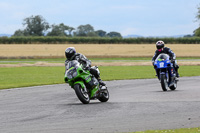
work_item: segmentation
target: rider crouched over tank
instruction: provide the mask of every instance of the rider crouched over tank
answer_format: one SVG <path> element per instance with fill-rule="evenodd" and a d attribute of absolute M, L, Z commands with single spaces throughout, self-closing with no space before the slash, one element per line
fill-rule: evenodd
<path fill-rule="evenodd" d="M 176 77 L 178 78 L 179 77 L 179 73 L 178 72 L 179 66 L 178 66 L 175 53 L 171 51 L 173 50 L 169 49 L 171 48 L 165 47 L 165 43 L 164 42 L 160 40 L 161 41 L 157 41 L 156 44 L 156 46 L 157 50 L 156 50 L 154 55 L 152 59 L 152 63 L 154 66 L 154 63 L 159 54 L 164 53 L 169 55 L 170 57 L 170 59 L 174 66 L 176 73 Z M 159 77 L 158 74 L 159 76 L 159 71 L 157 70 L 156 69 L 156 73 L 158 77 L 159 79 Z"/>
<path fill-rule="evenodd" d="M 66 60 L 65 63 L 65 67 L 66 67 L 69 61 L 76 60 L 81 64 L 82 64 L 85 70 L 89 70 L 92 75 L 98 80 L 100 85 L 105 86 L 105 83 L 101 80 L 100 75 L 100 73 L 97 66 L 95 66 L 91 67 L 91 61 L 86 58 L 83 54 L 77 53 L 74 47 L 68 47 L 65 51 Z"/>

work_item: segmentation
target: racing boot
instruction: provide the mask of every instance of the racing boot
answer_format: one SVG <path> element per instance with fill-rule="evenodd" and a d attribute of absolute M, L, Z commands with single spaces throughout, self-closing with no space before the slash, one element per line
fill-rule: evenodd
<path fill-rule="evenodd" d="M 179 75 L 178 70 L 179 66 L 177 65 L 175 68 L 176 73 L 176 77 L 179 78 Z"/>
<path fill-rule="evenodd" d="M 107 85 L 99 78 L 98 77 L 99 84 L 103 86 Z"/>
<path fill-rule="evenodd" d="M 178 78 L 180 77 L 178 71 L 176 74 L 177 79 Z"/>

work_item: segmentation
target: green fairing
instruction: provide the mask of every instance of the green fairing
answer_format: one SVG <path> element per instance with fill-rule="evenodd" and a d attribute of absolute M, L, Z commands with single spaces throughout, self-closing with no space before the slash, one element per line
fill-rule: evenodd
<path fill-rule="evenodd" d="M 84 82 L 82 81 L 78 81 L 74 83 L 74 85 L 79 84 L 80 84 L 82 88 L 85 88 Z"/>
<path fill-rule="evenodd" d="M 98 90 L 98 86 L 97 86 L 91 91 L 91 94 L 90 98 L 91 98 L 95 95 Z"/>
<path fill-rule="evenodd" d="M 75 78 L 69 79 L 68 80 L 66 73 L 65 76 L 64 80 L 68 83 L 69 83 L 69 84 L 72 88 L 75 84 L 74 85 L 74 80 L 78 79 L 76 78 L 81 78 L 82 79 L 86 81 L 86 83 L 87 83 L 91 80 L 91 73 L 90 75 L 89 71 L 83 71 L 81 74 L 80 71 L 82 71 L 81 65 L 80 67 L 78 67 L 76 71 L 77 71 L 77 76 Z M 68 70 L 68 71 L 72 70 L 74 67 L 73 67 Z M 87 80 L 85 80 L 88 76 L 90 76 Z"/>
<path fill-rule="evenodd" d="M 91 98 L 95 95 L 98 90 L 98 86 L 95 87 L 95 88 L 91 90 L 91 93 L 90 98 Z M 78 81 L 73 84 L 75 85 L 76 84 L 80 84 L 82 88 L 85 88 L 85 85 L 83 81 Z"/>

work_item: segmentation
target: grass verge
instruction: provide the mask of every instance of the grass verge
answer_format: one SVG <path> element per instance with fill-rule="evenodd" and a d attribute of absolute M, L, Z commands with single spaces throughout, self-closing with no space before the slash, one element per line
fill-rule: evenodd
<path fill-rule="evenodd" d="M 3 67 L 1 68 L 0 69 L 0 89 L 14 88 L 32 86 L 43 85 L 64 83 L 64 67 L 7 67 Z M 139 79 L 152 78 L 156 78 L 155 76 L 155 72 L 152 66 L 100 66 L 99 68 L 101 72 L 101 78 L 104 80 L 112 80 L 131 79 Z M 179 72 L 181 77 L 182 76 L 200 76 L 200 66 L 181 66 Z"/>
<path fill-rule="evenodd" d="M 43 59 L 0 59 L 0 64 L 10 64 L 27 63 L 32 63 L 32 64 L 37 62 L 41 62 L 56 63 L 63 63 L 65 62 L 65 58 L 45 58 Z M 130 62 L 147 61 L 151 61 L 152 57 L 134 57 L 130 58 L 88 58 L 93 62 L 122 62 L 122 61 L 126 62 Z M 181 57 L 177 59 L 178 61 L 181 60 L 187 61 L 191 60 L 195 61 L 196 60 L 200 60 L 200 57 Z"/>
<path fill-rule="evenodd" d="M 13 88 L 31 86 L 41 85 L 54 84 L 63 83 L 64 69 L 64 67 L 15 67 L 11 68 L 7 67 L 9 68 L 0 68 L 0 74 L 1 72 L 0 79 L 0 89 L 9 88 Z"/>
<path fill-rule="evenodd" d="M 134 133 L 200 133 L 200 127 L 198 128 L 188 128 L 178 129 L 164 130 L 153 130 L 145 131 L 131 132 Z"/>

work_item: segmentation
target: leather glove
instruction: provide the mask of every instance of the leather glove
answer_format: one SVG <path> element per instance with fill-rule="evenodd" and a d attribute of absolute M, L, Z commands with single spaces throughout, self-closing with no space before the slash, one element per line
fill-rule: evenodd
<path fill-rule="evenodd" d="M 152 61 L 152 65 L 154 66 L 154 61 Z"/>
<path fill-rule="evenodd" d="M 171 59 L 171 63 L 175 63 L 175 60 L 173 59 Z"/>
<path fill-rule="evenodd" d="M 90 70 L 90 66 L 88 64 L 85 68 L 85 70 Z"/>

